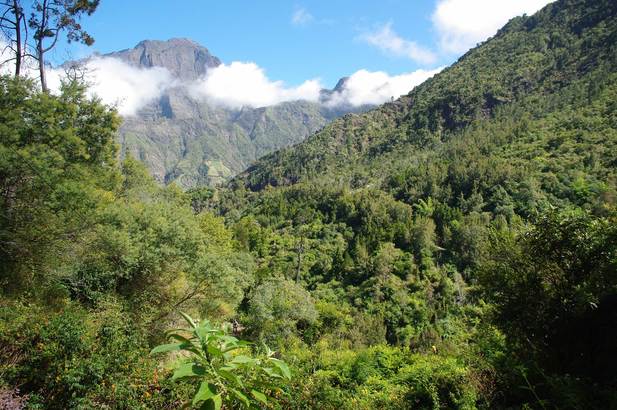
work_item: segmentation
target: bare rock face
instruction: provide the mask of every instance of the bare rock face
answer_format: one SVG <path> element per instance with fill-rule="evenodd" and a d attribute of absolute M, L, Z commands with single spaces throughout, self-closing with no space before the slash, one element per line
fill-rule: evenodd
<path fill-rule="evenodd" d="M 208 49 L 189 39 L 171 39 L 167 41 L 149 40 L 142 41 L 133 48 L 112 53 L 106 56 L 111 57 L 118 58 L 132 65 L 142 67 L 163 67 L 168 69 L 176 78 L 183 80 L 194 80 L 204 75 L 209 68 L 220 66 L 221 61 L 210 53 Z"/>

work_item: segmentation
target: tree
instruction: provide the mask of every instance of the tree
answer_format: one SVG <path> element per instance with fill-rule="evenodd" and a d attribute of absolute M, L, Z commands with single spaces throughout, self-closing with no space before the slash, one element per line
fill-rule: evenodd
<path fill-rule="evenodd" d="M 1 63 L 3 64 L 9 61 L 15 60 L 15 78 L 20 76 L 23 59 L 26 53 L 27 31 L 26 18 L 20 0 L 4 0 L 0 2 L 0 7 L 2 7 L 2 13 L 0 17 L 0 28 L 7 39 L 9 43 L 5 49 L 9 49 L 13 55 Z"/>
<path fill-rule="evenodd" d="M 317 315 L 313 299 L 307 291 L 298 284 L 290 280 L 279 278 L 269 278 L 254 289 L 249 302 L 249 308 L 247 320 L 250 327 L 259 331 L 259 336 L 269 341 L 281 335 L 291 335 L 300 327 L 306 326 L 316 321 Z"/>
<path fill-rule="evenodd" d="M 591 383 L 594 397 L 601 397 L 602 391 L 608 392 L 614 401 L 615 371 L 617 356 L 614 352 L 617 318 L 617 232 L 615 216 L 599 217 L 582 210 L 552 211 L 538 219 L 532 228 L 516 235 L 508 231 L 495 232 L 489 246 L 489 258 L 479 266 L 478 281 L 483 298 L 493 304 L 495 325 L 503 330 L 513 354 L 528 369 L 523 372 L 526 383 L 538 384 L 536 394 L 554 401 L 555 407 L 572 408 L 585 406 L 559 405 L 566 398 L 563 390 L 570 392 L 575 389 L 571 383 Z"/>
<path fill-rule="evenodd" d="M 87 33 L 77 21 L 85 14 L 89 16 L 95 12 L 101 0 L 38 0 L 34 3 L 32 12 L 27 25 L 34 30 L 34 46 L 38 65 L 42 91 L 47 93 L 48 89 L 45 73 L 45 54 L 55 47 L 62 31 L 66 33 L 68 42 L 78 42 L 89 46 L 94 43 L 94 38 Z"/>
<path fill-rule="evenodd" d="M 94 99 L 87 98 L 83 86 L 65 83 L 58 96 L 37 92 L 32 81 L 0 77 L 0 261 L 0 284 L 17 288 L 29 288 L 34 274 L 42 274 L 60 263 L 56 259 L 68 257 L 67 247 L 75 248 L 71 240 L 80 237 L 83 230 L 90 230 L 90 219 L 98 205 L 101 194 L 113 182 L 116 171 L 114 137 L 119 123 L 115 112 Z"/>

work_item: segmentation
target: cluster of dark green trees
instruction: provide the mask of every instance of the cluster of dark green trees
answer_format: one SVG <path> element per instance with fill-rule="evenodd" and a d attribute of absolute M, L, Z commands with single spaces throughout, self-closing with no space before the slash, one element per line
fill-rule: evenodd
<path fill-rule="evenodd" d="M 37 92 L 31 82 L 0 78 L 0 400 L 29 408 L 177 408 L 186 403 L 205 406 L 323 409 L 617 408 L 617 355 L 613 349 L 617 334 L 617 4 L 608 0 L 561 0 L 533 16 L 514 19 L 493 38 L 408 95 L 367 114 L 345 116 L 298 146 L 267 157 L 222 189 L 200 188 L 187 192 L 157 185 L 139 162 L 129 158 L 119 163 L 114 140 L 118 119 L 114 111 L 85 96 L 83 85 L 68 81 L 58 96 Z M 173 333 L 178 342 L 154 351 L 185 350 L 197 357 L 193 363 L 180 354 L 165 357 L 149 354 L 152 348 L 167 341 L 165 331 L 183 322 L 178 311 L 209 320 L 194 325 L 189 336 L 200 348 L 181 343 L 190 333 Z M 247 345 L 219 330 L 226 323 L 253 345 Z M 276 379 L 252 392 L 257 373 Z M 204 380 L 199 387 L 180 377 L 189 373 Z M 226 355 L 226 345 L 238 348 L 242 355 Z"/>

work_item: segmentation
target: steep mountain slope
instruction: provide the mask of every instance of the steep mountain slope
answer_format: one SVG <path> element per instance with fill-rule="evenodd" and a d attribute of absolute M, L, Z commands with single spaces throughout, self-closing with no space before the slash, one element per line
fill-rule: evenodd
<path fill-rule="evenodd" d="M 362 320 L 350 320 L 366 336 L 383 326 L 382 340 L 422 353 L 430 364 L 468 348 L 472 351 L 458 357 L 470 373 L 462 378 L 476 386 L 487 401 L 466 405 L 452 393 L 462 391 L 452 386 L 439 389 L 446 397 L 405 402 L 391 408 L 613 408 L 617 407 L 614 345 L 617 316 L 617 232 L 614 227 L 617 210 L 617 3 L 613 0 L 559 0 L 532 16 L 512 19 L 498 34 L 404 97 L 365 114 L 344 116 L 298 145 L 267 156 L 231 182 L 228 190 L 220 191 L 218 206 L 234 227 L 240 242 L 258 258 L 260 269 L 303 284 L 320 303 L 331 303 L 323 316 L 332 321 L 345 307 L 369 313 L 373 321 L 363 329 Z M 316 352 L 309 360 L 309 382 L 299 383 L 301 390 L 315 386 L 306 397 L 319 397 L 312 407 L 329 408 L 357 408 L 356 398 L 367 391 L 387 391 L 387 384 L 376 384 L 364 361 L 350 372 L 343 352 L 316 365 L 324 352 L 317 347 L 322 340 L 308 343 Z M 364 408 L 387 408 L 397 394 L 388 393 Z M 338 346 L 342 333 L 332 333 L 324 344 Z M 425 381 L 441 371 L 425 367 Z M 389 356 L 379 351 L 376 368 Z M 393 376 L 398 384 L 408 372 Z"/>
<path fill-rule="evenodd" d="M 124 153 L 128 152 L 145 163 L 157 180 L 164 183 L 175 182 L 184 187 L 190 187 L 202 184 L 214 185 L 243 170 L 258 158 L 275 150 L 301 142 L 305 137 L 320 129 L 332 119 L 349 112 L 363 112 L 370 107 L 354 107 L 350 106 L 329 108 L 322 104 L 303 101 L 290 101 L 267 107 L 233 109 L 210 103 L 191 93 L 187 84 L 203 77 L 211 69 L 220 66 L 222 62 L 207 49 L 188 39 L 172 39 L 167 41 L 143 41 L 134 48 L 108 54 L 102 57 L 117 58 L 133 66 L 145 68 L 162 67 L 167 69 L 180 84 L 169 89 L 157 100 L 142 108 L 137 115 L 125 118 L 120 130 L 120 141 Z M 331 95 L 331 91 L 325 89 L 322 95 L 325 100 Z"/>
<path fill-rule="evenodd" d="M 240 110 L 233 110 L 208 104 L 193 98 L 182 89 L 171 89 L 166 92 L 160 100 L 142 109 L 137 116 L 125 118 L 120 130 L 120 142 L 124 149 L 146 164 L 157 180 L 166 183 L 175 182 L 184 187 L 189 187 L 201 184 L 215 184 L 241 171 L 256 159 L 279 148 L 300 142 L 309 134 L 324 126 L 328 120 L 323 114 L 320 105 L 304 101 L 286 102 L 274 106 L 255 109 L 247 107 Z"/>
<path fill-rule="evenodd" d="M 255 191 L 269 185 L 286 185 L 304 181 L 338 181 L 358 188 L 369 183 L 380 185 L 412 200 L 438 194 L 449 202 L 471 195 L 474 190 L 490 196 L 496 185 L 509 183 L 509 195 L 526 179 L 539 192 L 558 201 L 577 181 L 594 186 L 608 183 L 614 186 L 616 155 L 614 94 L 617 62 L 617 42 L 616 3 L 612 1 L 565 0 L 551 4 L 534 16 L 514 18 L 493 38 L 464 55 L 458 62 L 418 87 L 408 95 L 363 115 L 346 115 L 296 147 L 279 151 L 262 159 L 236 181 Z M 497 175 L 481 178 L 483 170 L 492 170 Z M 562 166 L 567 157 L 569 166 Z"/>

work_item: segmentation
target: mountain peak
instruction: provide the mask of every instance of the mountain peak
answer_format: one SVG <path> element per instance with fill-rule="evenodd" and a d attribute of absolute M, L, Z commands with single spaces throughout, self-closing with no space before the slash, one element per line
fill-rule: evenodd
<path fill-rule="evenodd" d="M 183 47 L 192 47 L 198 49 L 206 49 L 202 45 L 188 38 L 171 38 L 167 40 L 158 40 L 146 39 L 139 42 L 134 48 L 165 47 L 165 48 L 178 46 Z"/>
<path fill-rule="evenodd" d="M 173 38 L 168 40 L 144 40 L 138 43 L 134 48 L 108 54 L 106 56 L 118 58 L 132 65 L 140 67 L 162 67 L 167 69 L 176 77 L 183 80 L 193 80 L 203 76 L 209 68 L 220 66 L 221 61 L 210 53 L 208 49 L 192 40 L 185 38 Z"/>
<path fill-rule="evenodd" d="M 337 83 L 333 90 L 333 91 L 338 92 L 344 91 L 343 90 L 349 81 L 350 77 L 346 76 L 347 77 L 342 77 Z"/>

